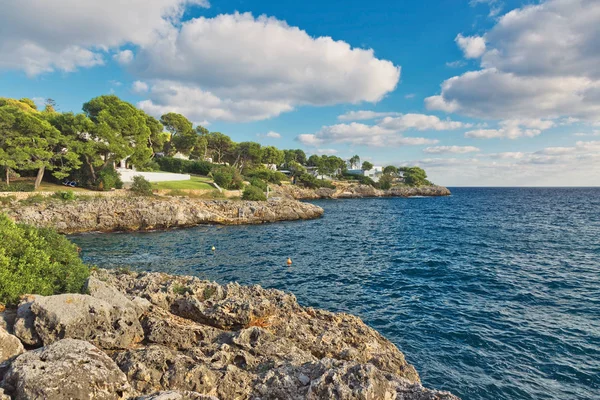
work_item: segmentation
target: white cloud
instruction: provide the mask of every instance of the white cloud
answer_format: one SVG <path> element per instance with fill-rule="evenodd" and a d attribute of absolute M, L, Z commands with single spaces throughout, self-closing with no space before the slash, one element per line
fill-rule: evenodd
<path fill-rule="evenodd" d="M 267 138 L 277 139 L 281 138 L 281 134 L 278 133 L 273 131 L 270 131 L 264 134 L 257 134 L 258 137 Z"/>
<path fill-rule="evenodd" d="M 482 151 L 478 148 L 473 146 L 438 146 L 434 147 L 428 147 L 423 150 L 423 152 L 431 154 L 461 154 L 472 153 Z"/>
<path fill-rule="evenodd" d="M 315 154 L 320 155 L 334 155 L 338 153 L 339 152 L 335 149 L 317 149 L 315 153 Z"/>
<path fill-rule="evenodd" d="M 407 94 L 403 97 L 406 99 L 411 99 L 415 98 L 415 94 L 413 93 L 408 93 L 410 94 Z"/>
<path fill-rule="evenodd" d="M 433 130 L 437 131 L 446 130 L 453 130 L 471 126 L 462 122 L 447 120 L 442 120 L 436 116 L 421 114 L 405 114 L 398 117 L 386 117 L 378 124 L 384 128 L 396 131 L 403 131 L 412 129 L 420 131 Z"/>
<path fill-rule="evenodd" d="M 446 62 L 446 66 L 452 68 L 458 68 L 466 66 L 468 64 L 463 60 L 455 60 L 457 61 L 450 62 Z"/>
<path fill-rule="evenodd" d="M 593 0 L 548 0 L 539 4 L 526 6 L 512 11 L 501 17 L 493 28 L 485 34 L 486 49 L 481 58 L 481 70 L 469 72 L 449 79 L 443 83 L 440 95 L 427 98 L 426 103 L 429 109 L 457 112 L 476 117 L 500 119 L 523 118 L 553 118 L 571 117 L 594 121 L 600 113 L 600 49 L 598 37 L 600 33 L 600 2 Z"/>
<path fill-rule="evenodd" d="M 600 176 L 597 172 L 600 168 L 600 141 L 579 141 L 570 147 L 549 147 L 533 152 L 508 152 L 488 154 L 479 154 L 473 158 L 427 158 L 419 160 L 395 162 L 392 164 L 409 165 L 419 165 L 426 169 L 430 180 L 443 185 L 452 186 L 553 186 L 561 185 L 568 186 L 600 186 Z M 460 169 L 459 175 L 455 172 Z"/>
<path fill-rule="evenodd" d="M 179 87 L 191 87 L 210 93 L 225 102 L 251 102 L 256 105 L 264 104 L 264 108 L 257 109 L 250 119 L 255 120 L 267 118 L 302 105 L 322 106 L 344 103 L 377 102 L 396 87 L 400 76 L 400 68 L 389 61 L 377 59 L 372 50 L 353 48 L 347 43 L 327 37 L 313 38 L 304 31 L 271 17 L 235 13 L 231 15 L 220 15 L 214 18 L 199 18 L 183 22 L 180 27 L 171 29 L 168 34 L 150 44 L 142 45 L 131 68 L 133 72 L 147 79 L 163 82 L 172 82 Z M 248 117 L 236 119 L 235 114 L 227 120 L 247 120 Z M 216 113 L 208 112 L 205 117 L 213 119 Z M 149 105 L 155 103 L 151 97 Z"/>
<path fill-rule="evenodd" d="M 476 36 L 463 36 L 462 34 L 458 34 L 455 39 L 455 41 L 459 47 L 463 52 L 465 58 L 470 59 L 477 58 L 481 57 L 484 53 L 486 49 L 486 43 L 484 37 Z"/>
<path fill-rule="evenodd" d="M 140 81 L 135 81 L 132 85 L 132 91 L 136 93 L 140 94 L 148 92 L 149 88 L 149 86 L 147 83 Z"/>
<path fill-rule="evenodd" d="M 600 136 L 600 130 L 594 130 L 596 131 L 585 133 L 582 132 L 574 133 L 573 136 L 582 137 L 596 136 Z"/>
<path fill-rule="evenodd" d="M 377 112 L 365 110 L 361 110 L 357 111 L 351 111 L 344 114 L 337 116 L 338 120 L 343 121 L 351 121 L 368 120 L 390 116 L 401 115 L 400 113 L 394 112 Z"/>
<path fill-rule="evenodd" d="M 417 145 L 437 144 L 439 140 L 416 137 L 406 137 L 399 135 L 397 130 L 390 129 L 377 125 L 368 125 L 355 122 L 348 124 L 339 124 L 328 126 L 323 126 L 316 134 L 301 134 L 295 139 L 303 144 L 312 147 L 320 146 L 327 143 L 340 143 L 377 147 L 392 146 L 390 147 Z"/>
<path fill-rule="evenodd" d="M 155 81 L 150 87 L 148 94 L 149 100 L 140 101 L 137 106 L 152 115 L 159 116 L 167 112 L 175 112 L 180 113 L 195 121 L 210 120 L 233 121 L 237 122 L 244 121 L 254 121 L 269 118 L 293 109 L 290 105 L 284 102 L 251 99 L 222 99 L 213 93 L 194 86 L 172 81 Z"/>
<path fill-rule="evenodd" d="M 127 49 L 126 50 L 120 51 L 114 55 L 113 54 L 113 59 L 118 63 L 121 65 L 126 65 L 130 64 L 133 60 L 134 58 L 134 54 L 131 50 Z"/>
<path fill-rule="evenodd" d="M 471 0 L 470 4 L 471 6 L 475 6 L 479 4 L 486 4 L 489 6 L 490 10 L 488 16 L 490 17 L 494 17 L 498 15 L 502 10 L 504 6 L 503 2 L 499 0 Z"/>
<path fill-rule="evenodd" d="M 464 137 L 471 138 L 485 139 L 500 138 L 516 139 L 522 137 L 534 137 L 542 133 L 542 131 L 553 127 L 556 125 L 553 121 L 534 119 L 516 119 L 512 120 L 504 120 L 499 123 L 500 127 L 497 129 L 479 129 L 466 132 Z"/>
<path fill-rule="evenodd" d="M 70 72 L 82 67 L 90 67 L 103 64 L 105 52 L 111 48 L 117 48 L 125 43 L 144 44 L 152 42 L 172 26 L 172 21 L 179 19 L 186 4 L 208 6 L 207 0 L 130 0 L 125 2 L 117 0 L 93 1 L 67 0 L 20 0 L 3 2 L 0 17 L 0 25 L 3 29 L 3 33 L 0 37 L 0 69 L 12 69 L 23 70 L 31 76 L 56 70 Z"/>

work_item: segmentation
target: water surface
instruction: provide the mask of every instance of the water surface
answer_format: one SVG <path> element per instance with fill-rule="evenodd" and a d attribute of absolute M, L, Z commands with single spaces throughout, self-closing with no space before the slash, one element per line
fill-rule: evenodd
<path fill-rule="evenodd" d="M 71 237 L 82 247 L 85 261 L 104 267 L 128 265 L 145 270 L 194 275 L 224 283 L 231 281 L 293 291 L 301 304 L 356 314 L 395 343 L 417 368 L 426 386 L 449 390 L 465 399 L 600 399 L 600 189 L 500 188 L 455 188 L 451 197 L 439 198 L 331 200 L 314 202 L 325 209 L 325 216 L 320 220 L 251 226 L 209 226 L 165 232 L 125 234 L 90 234 Z M 292 268 L 285 265 L 288 256 L 294 260 Z"/>

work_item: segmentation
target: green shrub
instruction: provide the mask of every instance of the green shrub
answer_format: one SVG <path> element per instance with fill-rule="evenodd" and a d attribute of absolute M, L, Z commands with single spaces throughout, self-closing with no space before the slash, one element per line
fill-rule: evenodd
<path fill-rule="evenodd" d="M 18 304 L 20 296 L 27 294 L 51 295 L 62 293 L 82 293 L 89 272 L 88 267 L 83 264 L 78 254 L 77 247 L 63 236 L 50 229 L 39 229 L 26 225 L 16 224 L 5 215 L 0 214 L 0 269 L 0 303 L 11 304 Z"/>
<path fill-rule="evenodd" d="M 314 189 L 319 188 L 324 188 L 335 189 L 335 187 L 329 180 L 318 179 L 312 175 L 307 173 L 304 173 L 297 178 L 297 183 L 301 184 L 305 187 Z"/>
<path fill-rule="evenodd" d="M 5 183 L 0 183 L 0 192 L 33 192 L 35 189 L 34 184 L 29 182 L 13 182 L 9 185 L 8 185 L 4 182 Z"/>
<path fill-rule="evenodd" d="M 119 189 L 123 188 L 123 183 L 120 178 L 120 176 L 116 170 L 112 167 L 106 167 L 97 174 L 96 189 L 103 191 L 108 191 L 114 188 Z"/>
<path fill-rule="evenodd" d="M 77 197 L 75 193 L 71 190 L 66 190 L 68 191 L 58 191 L 54 193 L 51 197 L 57 199 L 65 201 L 71 201 L 76 200 Z"/>
<path fill-rule="evenodd" d="M 10 196 L 0 196 L 0 205 L 8 205 L 17 199 L 16 198 L 16 197 L 12 195 L 8 195 Z"/>
<path fill-rule="evenodd" d="M 222 188 L 230 190 L 235 190 L 243 188 L 243 181 L 239 171 L 235 168 L 228 166 L 220 166 L 212 171 L 213 180 L 216 184 Z"/>
<path fill-rule="evenodd" d="M 213 168 L 213 164 L 205 161 L 195 160 L 186 160 L 170 157 L 162 157 L 155 160 L 162 171 L 177 173 L 184 173 L 207 176 Z"/>
<path fill-rule="evenodd" d="M 246 171 L 244 175 L 249 179 L 254 178 L 258 178 L 262 180 L 270 183 L 279 184 L 283 181 L 287 181 L 287 176 L 281 172 L 277 171 L 270 170 L 266 168 L 258 168 Z"/>
<path fill-rule="evenodd" d="M 24 205 L 33 205 L 42 203 L 46 201 L 47 199 L 46 197 L 40 194 L 36 194 L 29 197 L 21 200 L 18 202 Z"/>
<path fill-rule="evenodd" d="M 356 181 L 361 184 L 369 185 L 374 187 L 376 186 L 376 182 L 371 178 L 367 176 L 350 174 L 344 174 L 344 176 L 347 180 L 351 180 Z"/>
<path fill-rule="evenodd" d="M 152 184 L 142 176 L 133 176 L 133 181 L 132 185 L 130 189 L 133 192 L 138 195 L 149 196 L 153 195 Z"/>
<path fill-rule="evenodd" d="M 249 185 L 250 186 L 246 186 L 243 192 L 242 196 L 242 200 L 259 201 L 265 201 L 266 197 L 263 191 L 259 188 L 255 186 Z"/>
<path fill-rule="evenodd" d="M 255 177 L 250 179 L 250 184 L 262 190 L 262 191 L 266 191 L 267 189 L 267 183 L 264 181 L 258 178 Z"/>
<path fill-rule="evenodd" d="M 383 190 L 387 190 L 391 188 L 392 186 L 393 181 L 393 177 L 389 174 L 385 174 L 383 175 L 382 175 L 377 184 L 378 188 Z"/>
<path fill-rule="evenodd" d="M 153 159 L 151 159 L 144 164 L 136 167 L 137 170 L 142 172 L 146 171 L 150 172 L 155 171 L 159 171 L 160 169 L 160 165 Z"/>

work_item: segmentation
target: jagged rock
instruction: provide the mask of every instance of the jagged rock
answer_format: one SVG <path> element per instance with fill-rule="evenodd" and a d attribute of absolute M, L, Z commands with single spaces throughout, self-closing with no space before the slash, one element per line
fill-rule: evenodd
<path fill-rule="evenodd" d="M 137 396 L 136 400 L 219 400 L 217 397 L 204 395 L 195 392 L 183 391 L 163 391 L 165 392 L 160 392 L 150 395 L 138 397 Z"/>
<path fill-rule="evenodd" d="M 41 338 L 38 335 L 34 327 L 35 316 L 31 309 L 32 302 L 35 296 L 31 296 L 24 300 L 19 306 L 17 310 L 16 318 L 13 329 L 15 335 L 26 345 L 34 347 L 38 347 L 43 345 Z"/>
<path fill-rule="evenodd" d="M 36 296 L 31 303 L 31 311 L 35 316 L 34 325 L 35 331 L 45 345 L 50 344 L 62 339 L 67 338 L 86 340 L 102 348 L 108 349 L 127 348 L 133 344 L 140 342 L 143 338 L 143 331 L 134 309 L 115 307 L 107 302 L 88 295 L 72 294 L 51 296 Z"/>
<path fill-rule="evenodd" d="M 291 200 L 260 202 L 221 200 L 201 200 L 188 198 L 166 197 L 128 197 L 114 196 L 85 201 L 61 202 L 53 202 L 28 206 L 20 205 L 8 208 L 8 215 L 17 222 L 25 223 L 39 227 L 52 227 L 63 233 L 71 233 L 95 231 L 131 231 L 193 226 L 201 224 L 219 224 L 234 225 L 317 218 L 323 215 L 323 209 L 314 205 Z"/>
<path fill-rule="evenodd" d="M 87 342 L 71 339 L 64 339 L 48 346 L 21 355 L 13 362 L 2 383 L 2 387 L 16 400 L 35 399 L 49 399 L 54 400 L 83 399 L 113 400 L 126 398 L 130 388 L 125 376 L 110 358 L 94 346 Z"/>
<path fill-rule="evenodd" d="M 4 329 L 0 328 L 0 365 L 5 362 L 20 354 L 24 352 L 24 348 L 21 342 L 17 337 L 10 334 Z"/>
<path fill-rule="evenodd" d="M 0 389 L 0 400 L 11 400 L 11 398 L 7 395 L 5 394 L 3 389 L 1 387 Z M 1 378 L 0 380 L 1 382 Z"/>
<path fill-rule="evenodd" d="M 4 311 L 0 312 L 0 329 L 3 329 L 12 334 L 14 331 L 14 325 L 16 318 L 16 309 L 10 308 L 5 308 Z"/>

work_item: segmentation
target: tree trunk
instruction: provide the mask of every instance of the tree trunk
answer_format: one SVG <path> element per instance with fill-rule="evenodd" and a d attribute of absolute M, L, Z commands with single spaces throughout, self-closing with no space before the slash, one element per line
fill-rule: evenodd
<path fill-rule="evenodd" d="M 39 187 L 42 181 L 44 174 L 45 170 L 45 166 L 41 166 L 38 171 L 34 187 L 36 191 Z"/>
<path fill-rule="evenodd" d="M 88 156 L 85 156 L 86 163 L 87 163 L 91 174 L 92 182 L 95 183 L 97 178 L 96 179 L 96 175 L 95 170 L 93 165 L 90 161 Z"/>
<path fill-rule="evenodd" d="M 9 185 L 10 185 L 10 171 L 9 167 L 7 167 L 5 168 L 6 172 L 6 184 Z"/>

